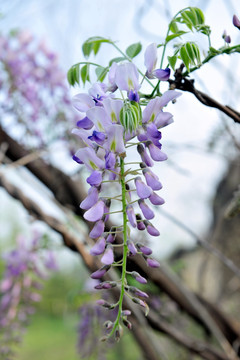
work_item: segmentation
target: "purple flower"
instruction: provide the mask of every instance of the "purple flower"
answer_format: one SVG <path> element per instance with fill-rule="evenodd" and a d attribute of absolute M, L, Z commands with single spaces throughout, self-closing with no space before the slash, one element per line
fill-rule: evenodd
<path fill-rule="evenodd" d="M 88 94 L 82 93 L 74 96 L 72 102 L 73 102 L 73 106 L 79 111 L 81 112 L 85 112 L 91 108 L 95 106 L 95 104 L 92 98 Z"/>
<path fill-rule="evenodd" d="M 104 213 L 104 208 L 105 204 L 101 199 L 99 200 L 98 200 L 96 204 L 91 207 L 91 208 L 84 213 L 83 217 L 87 220 L 91 222 L 95 222 L 101 219 Z"/>
<path fill-rule="evenodd" d="M 240 22 L 239 18 L 235 15 L 233 15 L 233 25 L 239 29 L 240 31 Z"/>
<path fill-rule="evenodd" d="M 115 78 L 116 85 L 117 85 L 120 90 L 124 90 L 128 91 L 135 90 L 135 91 L 139 90 L 140 86 L 139 82 L 138 81 L 139 76 L 138 71 L 135 65 L 134 64 L 129 62 L 129 63 L 120 64 L 116 69 Z"/>
<path fill-rule="evenodd" d="M 136 280 L 137 281 L 142 284 L 146 284 L 147 282 L 147 280 L 138 273 L 139 272 L 134 271 L 132 272 L 131 273 L 131 274 Z"/>
<path fill-rule="evenodd" d="M 165 203 L 164 199 L 159 196 L 159 195 L 154 192 L 153 192 L 149 198 L 150 202 L 154 205 L 161 205 Z"/>
<path fill-rule="evenodd" d="M 91 136 L 87 137 L 92 141 L 94 141 L 99 145 L 103 145 L 103 144 L 105 140 L 106 136 L 103 132 L 99 132 L 94 130 Z"/>
<path fill-rule="evenodd" d="M 120 111 L 123 106 L 123 101 L 118 99 L 106 98 L 108 99 L 104 99 L 103 104 L 103 106 L 108 116 L 111 120 L 112 124 L 117 123 L 119 124 L 119 117 Z"/>
<path fill-rule="evenodd" d="M 98 290 L 105 289 L 109 289 L 117 286 L 117 283 L 115 282 L 109 282 L 105 281 L 107 282 L 102 282 L 96 285 L 94 288 Z"/>
<path fill-rule="evenodd" d="M 162 81 L 167 81 L 169 79 L 170 75 L 170 68 L 165 68 L 167 69 L 157 69 L 152 72 L 153 75 L 157 78 Z"/>
<path fill-rule="evenodd" d="M 139 102 L 140 98 L 138 92 L 136 91 L 130 90 L 128 93 L 128 99 L 131 101 Z"/>
<path fill-rule="evenodd" d="M 132 205 L 127 205 L 126 210 L 128 219 L 132 226 L 135 228 L 137 225 L 135 213 Z"/>
<path fill-rule="evenodd" d="M 84 118 L 78 121 L 76 125 L 80 128 L 82 128 L 86 130 L 88 130 L 92 128 L 93 127 L 93 123 L 88 117 L 84 117 Z"/>
<path fill-rule="evenodd" d="M 142 181 L 141 176 L 140 178 L 139 176 L 134 179 L 135 183 L 137 194 L 141 199 L 145 199 L 149 197 L 152 193 L 152 189 Z"/>
<path fill-rule="evenodd" d="M 130 291 L 136 295 L 144 298 L 148 298 L 149 297 L 148 294 L 147 294 L 144 292 L 133 286 L 129 286 L 128 289 Z"/>
<path fill-rule="evenodd" d="M 155 69 L 157 61 L 157 47 L 156 43 L 152 43 L 146 48 L 144 56 L 144 63 L 147 69 L 146 75 L 149 79 L 153 79 L 155 77 L 162 81 L 167 81 L 169 78 L 170 74 L 170 70 L 169 68 L 163 69 Z"/>
<path fill-rule="evenodd" d="M 91 278 L 94 279 L 101 279 L 110 268 L 110 266 L 108 265 L 104 265 L 104 266 L 93 273 L 91 274 Z"/>
<path fill-rule="evenodd" d="M 87 147 L 82 148 L 78 149 L 75 155 L 78 158 L 83 162 L 88 169 L 93 170 L 103 169 L 105 166 L 105 162 L 97 156 L 93 148 Z"/>
<path fill-rule="evenodd" d="M 116 163 L 116 155 L 112 152 L 108 152 L 105 156 L 105 165 L 106 169 L 111 169 L 112 171 L 115 167 Z"/>
<path fill-rule="evenodd" d="M 149 220 L 154 218 L 154 213 L 142 199 L 139 199 L 138 202 L 140 208 L 145 218 Z"/>
<path fill-rule="evenodd" d="M 137 250 L 133 242 L 129 240 L 128 239 L 127 244 L 128 248 L 130 252 L 132 255 L 136 255 L 137 254 Z"/>
<path fill-rule="evenodd" d="M 92 248 L 91 247 L 90 254 L 94 256 L 99 255 L 103 253 L 105 249 L 105 246 L 106 242 L 104 237 L 100 237 Z"/>
<path fill-rule="evenodd" d="M 97 203 L 98 199 L 99 192 L 97 188 L 93 186 L 88 190 L 88 194 L 86 198 L 81 202 L 80 207 L 81 208 L 87 210 L 94 206 L 93 205 Z"/>
<path fill-rule="evenodd" d="M 111 233 L 108 234 L 106 241 L 108 243 L 112 243 L 114 242 L 116 237 L 116 232 L 115 234 L 116 228 L 114 227 L 111 228 Z"/>
<path fill-rule="evenodd" d="M 153 268 L 158 268 L 160 265 L 158 261 L 150 257 L 149 256 L 146 260 L 148 265 L 149 266 Z"/>
<path fill-rule="evenodd" d="M 145 226 L 143 222 L 140 214 L 137 214 L 136 216 L 137 222 L 137 226 L 138 230 L 141 230 L 139 231 L 145 230 Z"/>
<path fill-rule="evenodd" d="M 102 172 L 96 170 L 94 171 L 93 171 L 89 177 L 88 177 L 86 181 L 88 181 L 86 182 L 92 186 L 99 186 L 101 184 L 102 180 Z"/>
<path fill-rule="evenodd" d="M 140 244 L 137 244 L 137 247 L 139 250 L 140 251 L 145 255 L 147 255 L 147 256 L 152 254 L 152 250 L 148 247 L 144 245 Z"/>
<path fill-rule="evenodd" d="M 144 168 L 142 171 L 144 176 L 146 180 L 147 185 L 149 185 L 152 189 L 153 190 L 160 190 L 162 187 L 162 185 L 159 180 L 158 176 L 153 173 L 149 168 Z"/>
<path fill-rule="evenodd" d="M 153 236 L 158 236 L 160 235 L 159 231 L 149 222 L 150 221 L 144 220 L 144 223 L 146 227 L 148 233 Z"/>
<path fill-rule="evenodd" d="M 123 137 L 124 129 L 122 125 L 114 124 L 112 124 L 106 128 L 107 137 L 106 146 L 107 150 L 118 154 L 125 153 L 124 136 Z"/>
<path fill-rule="evenodd" d="M 154 69 L 155 69 L 157 61 L 157 45 L 156 43 L 152 43 L 147 46 L 147 47 L 144 54 L 144 64 L 146 68 L 148 73 L 151 74 Z"/>
<path fill-rule="evenodd" d="M 154 163 L 150 157 L 147 153 L 147 152 L 143 145 L 142 144 L 138 144 L 137 149 L 137 150 L 140 155 L 142 160 L 148 167 L 152 167 L 154 164 Z"/>
<path fill-rule="evenodd" d="M 155 145 L 150 141 L 149 140 L 146 144 L 146 145 L 149 150 L 151 156 L 154 161 L 163 161 L 167 159 L 167 155 L 161 151 L 161 149 Z"/>
<path fill-rule="evenodd" d="M 90 237 L 94 239 L 95 239 L 101 236 L 104 231 L 105 224 L 104 224 L 103 220 L 98 220 L 100 221 L 97 221 L 89 234 Z"/>
<path fill-rule="evenodd" d="M 102 255 L 101 261 L 103 264 L 110 265 L 114 262 L 114 256 L 113 249 L 111 245 L 108 245 L 103 256 Z"/>

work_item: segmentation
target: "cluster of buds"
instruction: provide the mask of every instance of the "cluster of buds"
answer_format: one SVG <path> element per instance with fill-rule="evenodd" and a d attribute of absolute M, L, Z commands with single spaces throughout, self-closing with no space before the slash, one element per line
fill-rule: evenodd
<path fill-rule="evenodd" d="M 135 287 L 128 285 L 126 276 L 130 276 L 143 285 L 148 281 L 138 273 L 126 271 L 127 257 L 141 254 L 149 267 L 158 267 L 159 263 L 151 256 L 152 252 L 150 248 L 141 243 L 134 240 L 133 231 L 146 231 L 149 235 L 157 237 L 161 234 L 151 221 L 154 217 L 154 212 L 151 207 L 161 205 L 165 202 L 157 193 L 162 187 L 158 177 L 152 170 L 155 161 L 160 162 L 166 160 L 167 156 L 162 150 L 160 129 L 172 122 L 172 114 L 163 110 L 169 101 L 174 100 L 181 94 L 173 90 L 166 91 L 163 95 L 150 100 L 142 111 L 139 76 L 139 71 L 132 62 L 125 62 L 120 64 L 113 63 L 109 70 L 108 77 L 108 83 L 96 83 L 89 89 L 88 93 L 82 93 L 74 96 L 73 105 L 82 114 L 73 133 L 80 138 L 80 147 L 72 158 L 80 164 L 84 164 L 89 171 L 89 175 L 86 180 L 90 186 L 87 196 L 79 206 L 85 210 L 84 219 L 94 224 L 89 235 L 96 242 L 89 252 L 95 256 L 101 255 L 102 267 L 90 276 L 94 279 L 101 279 L 111 267 L 118 266 L 122 269 L 120 282 L 104 281 L 97 285 L 95 289 L 110 289 L 118 285 L 120 289 L 119 301 L 115 304 L 110 304 L 101 299 L 98 303 L 109 310 L 118 307 L 118 314 L 115 322 L 108 323 L 109 337 L 114 333 L 117 340 L 122 332 L 120 322 L 131 329 L 131 324 L 126 317 L 131 313 L 122 309 L 125 292 L 131 300 L 149 311 L 145 300 L 149 295 Z M 163 81 L 169 80 L 170 69 L 155 69 L 157 58 L 157 44 L 150 44 L 145 51 L 145 60 L 146 72 L 144 77 L 149 79 L 156 78 Z M 116 213 L 121 214 L 122 222 L 106 232 L 106 224 L 110 215 Z M 135 162 L 127 162 L 127 148 L 135 149 L 139 159 Z M 122 246 L 122 257 L 121 261 L 115 261 L 115 247 Z M 110 196 L 109 184 L 113 185 L 117 195 Z M 117 236 L 122 238 L 122 244 L 116 243 Z M 120 203 L 120 209 L 115 205 Z M 133 170 L 132 165 L 137 165 Z"/>
<path fill-rule="evenodd" d="M 224 40 L 226 44 L 230 44 L 231 43 L 231 39 L 230 35 L 227 34 L 226 30 L 224 30 L 222 37 Z M 233 15 L 233 20 L 232 18 L 233 25 L 239 29 L 240 31 L 240 22 L 239 18 L 235 15 Z"/>
<path fill-rule="evenodd" d="M 29 318 L 33 314 L 35 309 L 34 304 L 42 299 L 39 291 L 42 287 L 42 280 L 46 278 L 46 272 L 42 269 L 51 270 L 56 270 L 57 268 L 53 254 L 49 250 L 43 259 L 40 258 L 38 253 L 39 247 L 39 236 L 35 236 L 29 245 L 27 245 L 26 239 L 21 236 L 17 238 L 16 248 L 8 253 L 4 254 L 3 258 L 5 265 L 5 272 L 0 283 L 0 359 L 12 359 L 14 354 L 12 348 L 15 344 L 20 342 L 23 334 L 29 322 Z"/>
<path fill-rule="evenodd" d="M 31 34 L 25 31 L 18 31 L 8 35 L 0 34 L 0 62 L 1 72 L 0 77 L 1 97 L 0 101 L 1 117 L 1 125 L 6 128 L 10 134 L 13 128 L 16 135 L 16 127 L 18 127 L 19 138 L 24 140 L 26 145 L 37 148 L 47 145 L 57 139 L 66 138 L 67 130 L 67 124 L 66 119 L 73 119 L 75 122 L 75 114 L 69 105 L 70 99 L 64 71 L 62 71 L 59 65 L 57 56 L 54 52 L 50 51 L 43 41 L 37 42 Z"/>

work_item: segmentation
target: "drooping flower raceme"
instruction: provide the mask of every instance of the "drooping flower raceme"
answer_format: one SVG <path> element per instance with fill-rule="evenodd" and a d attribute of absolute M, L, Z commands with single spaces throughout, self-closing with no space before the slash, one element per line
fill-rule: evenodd
<path fill-rule="evenodd" d="M 134 239 L 134 231 L 143 231 L 147 234 L 157 237 L 161 234 L 151 221 L 154 217 L 153 206 L 163 205 L 164 201 L 156 192 L 163 187 L 158 177 L 153 170 L 154 163 L 166 160 L 167 156 L 162 150 L 161 140 L 162 136 L 160 129 L 172 122 L 172 115 L 163 110 L 166 105 L 177 98 L 181 94 L 173 90 L 169 90 L 161 96 L 150 100 L 142 111 L 139 93 L 140 86 L 139 73 L 135 65 L 129 62 L 119 64 L 114 63 L 109 71 L 109 84 L 98 83 L 94 84 L 87 94 L 77 94 L 73 99 L 73 105 L 80 113 L 81 118 L 73 132 L 80 139 L 80 147 L 72 158 L 77 162 L 85 166 L 89 173 L 86 182 L 90 185 L 87 196 L 79 206 L 85 210 L 84 218 L 93 224 L 90 234 L 95 243 L 89 252 L 94 256 L 100 256 L 102 267 L 90 276 L 94 279 L 100 279 L 114 266 L 121 267 L 121 279 L 117 282 L 102 281 L 95 289 L 109 289 L 118 286 L 120 290 L 120 296 L 117 304 L 109 304 L 103 300 L 99 300 L 99 304 L 109 309 L 118 308 L 118 314 L 115 321 L 109 327 L 109 336 L 114 335 L 118 339 L 121 333 L 121 323 L 131 329 L 131 325 L 128 320 L 129 310 L 123 308 L 123 300 L 125 292 L 136 303 L 143 307 L 147 311 L 148 307 L 145 301 L 147 294 L 132 286 L 126 282 L 129 275 L 142 285 L 147 280 L 135 271 L 128 273 L 126 268 L 128 256 L 142 255 L 148 266 L 155 267 L 159 266 L 158 262 L 153 258 L 151 249 Z M 146 50 L 145 63 L 149 75 L 156 76 L 155 67 L 155 44 Z M 112 213 L 120 213 L 122 221 L 107 231 L 106 223 Z M 127 148 L 135 149 L 139 161 L 132 163 L 127 163 Z M 116 262 L 115 247 L 121 245 L 116 242 L 116 237 L 122 237 L 122 259 Z M 109 185 L 113 185 L 117 194 L 110 195 Z M 120 97 L 114 93 L 119 90 Z M 132 164 L 138 165 L 132 170 Z"/>
<path fill-rule="evenodd" d="M 35 309 L 34 304 L 42 299 L 38 291 L 42 288 L 42 280 L 46 278 L 46 270 L 56 270 L 57 266 L 52 252 L 45 250 L 44 258 L 41 259 L 38 253 L 40 236 L 35 234 L 33 239 L 28 245 L 25 238 L 21 236 L 18 237 L 15 249 L 3 255 L 3 259 L 6 266 L 2 281 L 0 283 L 0 359 L 10 359 L 15 358 L 13 348 L 16 344 L 20 342 L 23 334 L 29 322 L 30 315 L 34 313 Z"/>

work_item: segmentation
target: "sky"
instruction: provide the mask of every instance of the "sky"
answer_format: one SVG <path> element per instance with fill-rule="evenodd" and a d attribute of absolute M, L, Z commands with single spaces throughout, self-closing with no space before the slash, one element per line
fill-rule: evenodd
<path fill-rule="evenodd" d="M 212 27 L 212 45 L 216 48 L 223 46 L 222 34 L 225 29 L 231 36 L 233 45 L 240 42 L 240 33 L 232 24 L 232 16 L 235 12 L 240 16 L 239 0 L 203 0 L 199 1 L 187 0 L 180 1 L 172 0 L 90 0 L 24 0 L 0 0 L 0 12 L 2 13 L 1 28 L 4 32 L 14 28 L 27 29 L 39 39 L 44 39 L 50 48 L 58 53 L 61 66 L 66 71 L 75 63 L 83 60 L 81 48 L 83 42 L 90 36 L 100 36 L 110 38 L 117 42 L 118 46 L 124 50 L 132 43 L 140 41 L 145 49 L 150 42 L 160 43 L 166 34 L 168 21 L 179 10 L 188 6 L 196 6 L 201 8 L 205 15 L 206 23 Z M 204 237 L 211 220 L 211 203 L 216 185 L 227 168 L 226 155 L 232 152 L 221 145 L 211 153 L 207 146 L 211 137 L 225 120 L 235 134 L 240 135 L 239 130 L 232 121 L 223 116 L 216 110 L 205 107 L 196 100 L 192 94 L 184 93 L 174 105 L 170 104 L 167 110 L 174 114 L 174 123 L 163 130 L 163 148 L 170 160 L 157 166 L 157 172 L 163 185 L 160 195 L 165 199 L 164 210 L 172 214 L 199 235 Z M 205 92 L 220 102 L 226 103 L 240 110 L 237 101 L 239 90 L 238 83 L 231 80 L 240 71 L 237 56 L 231 58 L 225 57 L 205 66 L 194 77 L 196 81 L 196 87 Z M 155 219 L 161 233 L 160 239 L 152 244 L 157 257 L 164 257 L 180 246 L 189 247 L 193 246 L 195 241 L 189 234 L 177 227 L 168 219 L 159 213 Z M 111 58 L 116 56 L 115 50 L 104 44 L 96 60 L 101 64 L 106 64 Z M 65 169 L 70 173 L 75 170 L 75 164 L 66 159 Z M 197 37 L 198 44 L 203 50 L 207 48 L 207 41 L 201 37 Z M 143 51 L 136 59 L 136 63 L 141 67 L 143 63 Z M 71 93 L 87 91 L 82 89 L 68 89 Z"/>

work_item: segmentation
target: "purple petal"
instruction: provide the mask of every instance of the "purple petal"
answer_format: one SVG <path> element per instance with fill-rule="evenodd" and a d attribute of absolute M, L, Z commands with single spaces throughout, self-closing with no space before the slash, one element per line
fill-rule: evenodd
<path fill-rule="evenodd" d="M 137 194 L 141 199 L 145 199 L 149 197 L 152 193 L 152 189 L 141 180 L 141 176 L 140 178 L 139 176 L 134 179 L 135 183 Z"/>
<path fill-rule="evenodd" d="M 146 227 L 148 233 L 153 236 L 159 236 L 160 234 L 158 230 L 149 222 L 148 221 L 144 221 L 144 223 Z"/>
<path fill-rule="evenodd" d="M 106 169 L 111 169 L 112 171 L 115 167 L 116 163 L 116 156 L 113 152 L 109 152 L 109 153 L 105 155 L 105 165 Z"/>
<path fill-rule="evenodd" d="M 167 81 L 169 79 L 170 75 L 170 68 L 166 68 L 165 70 L 163 69 L 157 69 L 152 72 L 153 75 L 157 78 L 162 81 Z"/>
<path fill-rule="evenodd" d="M 105 127 L 110 125 L 112 124 L 110 118 L 107 113 L 105 109 L 101 107 L 96 106 L 87 111 L 87 117 L 93 122 L 95 126 L 97 131 L 101 132 L 105 132 Z"/>
<path fill-rule="evenodd" d="M 91 247 L 90 254 L 94 256 L 99 255 L 103 253 L 105 249 L 105 246 L 106 242 L 104 237 L 100 237 L 92 248 Z"/>
<path fill-rule="evenodd" d="M 145 218 L 149 220 L 154 218 L 154 213 L 142 199 L 139 199 L 138 202 L 140 208 Z"/>
<path fill-rule="evenodd" d="M 98 195 L 99 193 L 97 188 L 96 187 L 92 187 L 88 190 L 88 194 L 86 198 L 81 202 L 80 207 L 81 208 L 86 210 L 90 209 L 93 205 L 97 203 L 98 199 Z"/>
<path fill-rule="evenodd" d="M 98 221 L 97 221 L 89 234 L 89 236 L 94 239 L 95 239 L 101 236 L 104 231 L 105 225 L 103 221 L 104 220 L 100 220 Z"/>
<path fill-rule="evenodd" d="M 157 47 L 156 43 L 151 43 L 153 44 L 148 45 L 145 51 L 144 56 L 144 64 L 147 70 L 150 74 L 155 67 L 157 62 Z"/>
<path fill-rule="evenodd" d="M 104 169 L 105 165 L 105 162 L 97 156 L 93 148 L 87 147 L 82 148 L 78 149 L 75 155 L 85 164 L 87 168 L 91 170 Z"/>
<path fill-rule="evenodd" d="M 83 164 L 83 163 L 75 154 L 74 156 L 73 154 L 72 159 L 75 161 L 79 164 Z"/>
<path fill-rule="evenodd" d="M 149 266 L 153 268 L 158 268 L 160 265 L 158 261 L 152 258 L 148 258 L 146 259 L 148 266 Z"/>
<path fill-rule="evenodd" d="M 137 225 L 135 213 L 132 205 L 127 205 L 126 210 L 128 219 L 132 226 L 135 228 Z"/>
<path fill-rule="evenodd" d="M 124 129 L 122 125 L 114 124 L 109 125 L 111 126 L 106 127 L 107 139 L 106 143 L 104 147 L 108 150 L 110 151 L 118 154 L 125 153 L 126 149 L 125 150 L 124 139 Z"/>
<path fill-rule="evenodd" d="M 114 227 L 112 227 L 110 231 L 112 232 L 108 234 L 106 241 L 108 243 L 112 243 L 114 242 L 116 237 L 116 233 L 114 232 L 116 232 L 116 228 Z"/>
<path fill-rule="evenodd" d="M 152 189 L 153 190 L 160 190 L 162 188 L 162 184 L 159 182 L 158 177 L 158 176 L 153 173 L 149 168 L 146 168 L 142 170 L 144 176 L 146 180 L 148 186 L 149 185 Z"/>
<path fill-rule="evenodd" d="M 91 274 L 91 278 L 94 279 L 98 279 L 102 278 L 105 274 L 110 268 L 110 266 L 108 265 L 106 265 L 104 266 L 98 270 Z"/>
<path fill-rule="evenodd" d="M 80 128 L 82 128 L 88 130 L 92 128 L 93 127 L 93 123 L 88 117 L 84 117 L 84 118 L 78 121 L 76 125 Z"/>
<path fill-rule="evenodd" d="M 148 247 L 144 245 L 140 244 L 137 244 L 138 249 L 145 255 L 150 255 L 152 254 L 152 250 Z"/>
<path fill-rule="evenodd" d="M 136 91 L 130 90 L 128 93 L 128 99 L 131 101 L 139 102 L 140 98 L 138 92 Z"/>
<path fill-rule="evenodd" d="M 150 297 L 148 295 L 148 294 L 133 286 L 130 286 L 129 289 L 131 292 L 138 296 L 146 298 Z"/>
<path fill-rule="evenodd" d="M 74 96 L 72 100 L 73 105 L 77 110 L 81 112 L 85 112 L 91 108 L 95 106 L 95 104 L 92 98 L 88 94 L 82 93 Z"/>
<path fill-rule="evenodd" d="M 149 137 L 155 139 L 160 140 L 162 136 L 162 135 L 160 131 L 159 132 L 157 126 L 153 123 L 151 123 L 147 125 L 147 133 Z"/>
<path fill-rule="evenodd" d="M 103 201 L 102 200 L 98 200 L 97 203 L 88 210 L 87 210 L 83 216 L 85 219 L 91 222 L 95 222 L 101 219 L 104 213 L 104 207 L 105 205 Z"/>
<path fill-rule="evenodd" d="M 147 282 L 147 280 L 138 273 L 135 271 L 134 270 L 131 274 L 138 282 L 142 284 L 146 284 Z"/>
<path fill-rule="evenodd" d="M 150 157 L 147 153 L 147 152 L 143 145 L 142 144 L 138 144 L 137 149 L 137 150 L 140 155 L 142 160 L 147 166 L 151 167 L 155 164 L 154 163 Z"/>
<path fill-rule="evenodd" d="M 88 136 L 88 137 L 91 141 L 95 141 L 98 145 L 103 145 L 103 144 L 105 140 L 106 136 L 103 132 L 99 132 L 94 130 L 91 136 Z"/>
<path fill-rule="evenodd" d="M 147 142 L 146 145 L 148 148 L 151 156 L 154 161 L 163 161 L 167 159 L 167 155 L 161 151 L 158 147 L 151 142 Z"/>
<path fill-rule="evenodd" d="M 240 31 L 240 22 L 239 18 L 235 15 L 233 15 L 233 25 L 239 29 Z"/>
<path fill-rule="evenodd" d="M 114 99 L 108 98 L 103 101 L 103 106 L 111 120 L 112 123 L 119 123 L 119 117 L 120 111 L 123 106 L 123 101 L 118 99 Z"/>
<path fill-rule="evenodd" d="M 91 185 L 92 186 L 99 186 L 101 184 L 102 180 L 102 172 L 96 170 L 92 172 L 90 176 L 86 179 L 87 183 Z"/>
<path fill-rule="evenodd" d="M 136 255 L 137 254 L 137 250 L 133 242 L 128 240 L 127 243 L 128 248 L 132 255 Z"/>
<path fill-rule="evenodd" d="M 157 205 L 161 205 L 165 203 L 164 199 L 162 198 L 154 192 L 153 192 L 151 196 L 149 197 L 149 201 L 150 200 L 152 204 Z"/>
<path fill-rule="evenodd" d="M 155 122 L 155 124 L 158 129 L 166 126 L 172 123 L 173 123 L 173 115 L 171 113 L 167 112 L 160 111 L 156 117 Z"/>
<path fill-rule="evenodd" d="M 140 86 L 139 82 L 138 81 L 139 75 L 138 71 L 136 67 L 133 63 L 127 62 L 129 63 L 120 64 L 116 69 L 115 80 L 116 84 L 120 90 L 124 90 L 128 91 L 133 90 L 139 90 Z"/>
<path fill-rule="evenodd" d="M 108 246 L 108 248 L 106 249 L 104 254 L 101 259 L 101 262 L 107 265 L 111 265 L 114 261 L 114 255 L 113 251 L 112 246 Z"/>

